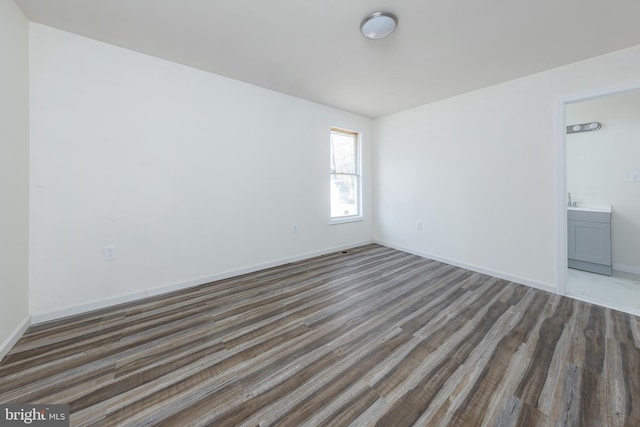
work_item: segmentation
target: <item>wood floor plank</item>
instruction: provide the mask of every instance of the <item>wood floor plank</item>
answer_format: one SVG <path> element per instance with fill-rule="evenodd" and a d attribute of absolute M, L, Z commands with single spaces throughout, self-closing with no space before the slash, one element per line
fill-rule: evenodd
<path fill-rule="evenodd" d="M 380 419 L 377 425 L 382 426 L 391 425 L 391 420 L 397 418 L 396 411 L 404 411 L 404 405 L 416 410 L 416 415 L 424 412 L 449 376 L 464 362 L 473 349 L 480 341 L 492 326 L 507 310 L 511 303 L 515 303 L 517 299 L 522 297 L 522 293 L 515 289 L 509 289 L 507 301 L 497 300 L 488 307 L 482 319 L 464 339 L 448 352 L 444 359 L 415 386 L 401 397 L 384 417 Z M 417 417 L 410 422 L 416 422 Z"/>
<path fill-rule="evenodd" d="M 634 426 L 640 426 L 640 321 L 638 317 L 552 294 L 374 244 L 370 244 L 30 327 L 0 364 L 0 403 L 69 403 L 72 426 L 187 425 L 242 426 L 367 426 Z"/>
<path fill-rule="evenodd" d="M 565 327 L 570 319 L 573 309 L 573 301 L 567 298 L 563 298 L 557 305 L 553 314 L 544 320 L 539 331 L 539 335 L 536 347 L 523 378 L 516 390 L 515 395 L 525 403 L 535 408 L 538 407 L 539 400 L 546 381 L 552 359 L 556 350 L 556 346 Z"/>
<path fill-rule="evenodd" d="M 566 427 L 579 425 L 580 418 L 581 396 L 580 392 L 581 386 L 580 382 L 582 377 L 582 369 L 575 365 L 565 363 L 563 373 L 561 393 L 557 398 L 563 405 L 556 405 L 556 410 L 549 414 L 556 420 L 555 425 L 558 427 Z"/>
<path fill-rule="evenodd" d="M 323 421 L 320 421 L 314 424 L 323 427 L 331 427 L 335 425 L 350 425 L 368 409 L 381 399 L 379 395 L 370 387 L 365 387 L 358 392 L 356 395 L 350 396 L 349 400 L 339 401 L 340 406 L 337 410 L 333 411 L 330 417 L 325 417 Z M 313 423 L 313 419 L 309 421 Z"/>
<path fill-rule="evenodd" d="M 620 343 L 620 352 L 622 364 L 622 381 L 624 384 L 624 396 L 625 404 L 624 421 L 622 425 L 626 427 L 636 426 L 640 426 L 640 350 L 634 347 Z"/>
<path fill-rule="evenodd" d="M 453 416 L 453 425 L 460 426 L 481 426 L 483 421 L 483 413 L 480 414 L 476 411 L 485 411 L 497 394 L 505 376 L 514 354 L 527 339 L 528 335 L 537 321 L 536 313 L 540 312 L 547 303 L 549 297 L 542 292 L 537 292 L 535 298 L 530 302 L 513 329 L 501 339 L 494 348 L 487 364 L 465 399 L 458 407 Z"/>
<path fill-rule="evenodd" d="M 602 395 L 602 380 L 604 364 L 606 335 L 605 334 L 605 309 L 594 305 L 590 307 L 590 313 L 588 322 L 583 332 L 585 336 L 585 357 L 585 362 L 583 366 L 581 383 L 582 389 L 580 420 L 581 425 L 589 426 L 602 425 L 601 419 L 602 399 L 598 398 Z"/>

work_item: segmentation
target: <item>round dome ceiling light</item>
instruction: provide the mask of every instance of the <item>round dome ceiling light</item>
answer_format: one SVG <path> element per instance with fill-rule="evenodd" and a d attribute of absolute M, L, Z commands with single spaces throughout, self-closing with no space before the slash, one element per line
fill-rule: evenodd
<path fill-rule="evenodd" d="M 364 19 L 361 23 L 360 29 L 364 37 L 375 40 L 384 38 L 390 35 L 396 28 L 398 20 L 396 16 L 389 12 L 375 12 Z"/>

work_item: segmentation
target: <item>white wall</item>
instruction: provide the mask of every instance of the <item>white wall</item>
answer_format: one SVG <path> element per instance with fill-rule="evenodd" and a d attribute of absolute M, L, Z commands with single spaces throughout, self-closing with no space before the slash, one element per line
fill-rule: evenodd
<path fill-rule="evenodd" d="M 10 1 L 0 1 L 0 358 L 27 323 L 28 313 L 28 156 L 29 149 L 28 140 L 29 121 L 28 116 L 28 22 L 14 2 Z"/>
<path fill-rule="evenodd" d="M 202 283 L 214 277 L 370 241 L 372 232 L 370 189 L 365 195 L 365 222 L 329 226 L 328 143 L 330 125 L 362 132 L 364 172 L 370 177 L 372 120 L 36 24 L 31 23 L 31 193 L 30 306 L 34 319 L 41 320 L 108 303 L 152 293 L 157 288 Z M 116 260 L 103 261 L 104 245 L 116 245 Z M 364 188 L 371 188 L 368 177 Z"/>
<path fill-rule="evenodd" d="M 599 131 L 571 134 L 567 136 L 567 184 L 573 200 L 579 202 L 612 204 L 612 254 L 614 269 L 631 272 L 640 273 L 640 182 L 631 182 L 630 177 L 631 172 L 640 172 L 640 91 L 614 95 L 566 105 L 567 124 L 575 124 L 596 121 L 602 122 L 602 127 Z"/>
<path fill-rule="evenodd" d="M 374 186 L 376 221 L 374 238 L 378 241 L 524 283 L 545 288 L 556 286 L 556 248 L 561 246 L 556 228 L 556 214 L 560 209 L 556 195 L 558 183 L 563 179 L 555 176 L 557 115 L 556 104 L 559 99 L 635 81 L 640 74 L 640 46 L 639 46 L 473 92 L 378 119 L 373 123 L 376 142 L 374 167 L 376 171 Z M 417 230 L 416 221 L 423 221 L 423 231 Z"/>

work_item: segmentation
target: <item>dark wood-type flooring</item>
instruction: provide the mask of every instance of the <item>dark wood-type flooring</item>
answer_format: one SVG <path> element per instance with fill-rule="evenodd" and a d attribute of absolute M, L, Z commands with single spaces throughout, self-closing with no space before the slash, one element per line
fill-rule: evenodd
<path fill-rule="evenodd" d="M 0 365 L 0 403 L 69 403 L 72 425 L 170 425 L 392 426 L 640 426 L 640 318 L 581 302 L 376 245 L 370 245 L 212 283 L 169 294 L 31 327 Z"/>

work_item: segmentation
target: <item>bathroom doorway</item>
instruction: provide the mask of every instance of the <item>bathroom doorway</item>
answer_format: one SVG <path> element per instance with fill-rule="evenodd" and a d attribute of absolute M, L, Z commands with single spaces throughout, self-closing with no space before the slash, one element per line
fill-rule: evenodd
<path fill-rule="evenodd" d="M 565 236 L 558 241 L 565 246 L 563 251 L 564 263 L 559 263 L 563 276 L 564 292 L 567 296 L 607 306 L 638 315 L 640 314 L 640 87 L 632 88 L 563 101 L 564 182 L 560 185 L 564 190 L 565 201 L 560 221 L 565 221 L 559 228 Z M 575 229 L 585 230 L 581 236 Z"/>

